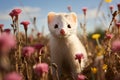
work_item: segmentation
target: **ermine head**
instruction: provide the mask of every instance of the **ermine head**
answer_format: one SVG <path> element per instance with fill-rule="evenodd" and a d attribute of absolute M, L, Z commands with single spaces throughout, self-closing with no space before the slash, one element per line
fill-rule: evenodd
<path fill-rule="evenodd" d="M 53 35 L 57 37 L 64 37 L 64 38 L 69 36 L 73 34 L 76 34 L 77 28 L 77 17 L 75 13 L 74 12 L 68 13 L 59 13 L 51 12 L 49 13 L 48 14 L 48 26 L 51 33 Z"/>

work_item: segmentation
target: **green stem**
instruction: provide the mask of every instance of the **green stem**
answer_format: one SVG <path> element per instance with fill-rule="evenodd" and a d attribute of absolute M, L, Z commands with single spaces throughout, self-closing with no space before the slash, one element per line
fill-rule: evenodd
<path fill-rule="evenodd" d="M 100 49 L 101 47 L 99 40 L 100 39 L 96 39 L 97 44 L 99 47 Z"/>

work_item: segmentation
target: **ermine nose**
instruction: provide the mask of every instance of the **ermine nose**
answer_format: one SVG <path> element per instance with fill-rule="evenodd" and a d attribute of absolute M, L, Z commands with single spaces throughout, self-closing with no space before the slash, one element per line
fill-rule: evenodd
<path fill-rule="evenodd" d="M 61 29 L 60 32 L 61 35 L 65 35 L 65 30 L 63 29 Z"/>

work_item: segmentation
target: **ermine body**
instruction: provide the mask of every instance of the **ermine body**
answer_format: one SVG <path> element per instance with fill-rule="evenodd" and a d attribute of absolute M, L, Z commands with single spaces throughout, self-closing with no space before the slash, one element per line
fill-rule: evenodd
<path fill-rule="evenodd" d="M 69 73 L 69 74 L 76 75 L 76 74 L 81 72 L 84 69 L 86 61 L 87 61 L 87 54 L 85 49 L 81 42 L 77 36 L 77 18 L 76 14 L 72 12 L 73 13 L 57 13 L 51 12 L 49 13 L 48 14 L 48 26 L 51 34 L 50 39 L 50 48 L 51 62 L 56 64 L 58 68 L 58 71 L 59 77 L 62 73 L 62 71 L 65 71 Z M 80 66 L 79 61 L 75 59 L 75 55 L 79 53 L 82 53 L 84 57 L 85 58 L 81 59 L 81 68 Z"/>

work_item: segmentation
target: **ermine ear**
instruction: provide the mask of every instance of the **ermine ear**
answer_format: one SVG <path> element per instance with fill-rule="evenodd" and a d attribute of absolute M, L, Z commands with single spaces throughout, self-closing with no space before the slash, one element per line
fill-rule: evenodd
<path fill-rule="evenodd" d="M 72 17 L 72 18 L 75 23 L 77 22 L 77 17 L 76 13 L 72 12 L 70 13 Z"/>
<path fill-rule="evenodd" d="M 54 18 L 55 14 L 55 12 L 49 12 L 48 15 L 48 24 L 52 22 Z"/>

